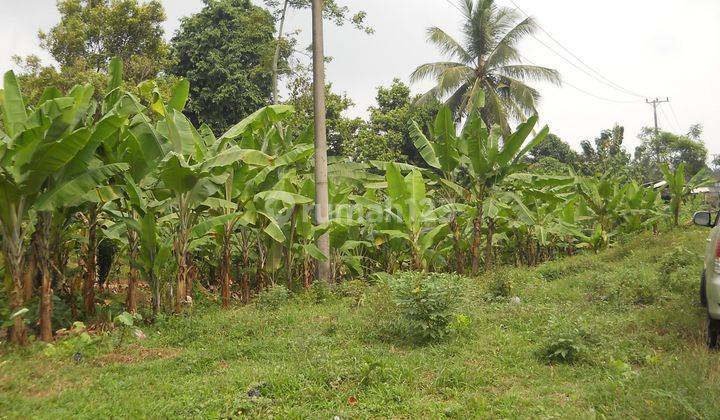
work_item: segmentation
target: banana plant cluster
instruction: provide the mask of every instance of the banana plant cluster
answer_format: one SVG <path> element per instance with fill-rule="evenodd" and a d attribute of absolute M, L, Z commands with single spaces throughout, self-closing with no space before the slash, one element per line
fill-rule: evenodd
<path fill-rule="evenodd" d="M 331 161 L 329 166 L 331 221 L 323 226 L 314 222 L 313 127 L 293 127 L 286 124 L 294 109 L 281 104 L 262 108 L 217 137 L 208 125 L 195 126 L 184 114 L 190 86 L 180 79 L 165 96 L 152 80 L 129 90 L 123 83 L 121 61 L 111 61 L 106 97 L 97 104 L 91 86 L 77 86 L 65 94 L 49 87 L 37 104 L 27 104 L 11 71 L 5 74 L 0 100 L 3 120 L 0 135 L 0 234 L 13 342 L 25 342 L 27 305 L 36 292 L 40 298 L 40 338 L 52 340 L 52 297 L 65 298 L 76 317 L 78 299 L 85 317 L 93 319 L 97 299 L 97 249 L 99 241 L 112 241 L 117 249 L 126 311 L 140 311 L 146 299 L 154 316 L 161 311 L 181 312 L 200 294 L 210 296 L 229 308 L 234 296 L 247 304 L 253 294 L 281 281 L 291 288 L 309 287 L 318 261 L 330 261 L 335 279 L 359 277 L 372 272 L 406 269 L 477 273 L 498 263 L 531 264 L 584 248 L 597 251 L 617 235 L 655 227 L 667 215 L 657 191 L 612 179 L 585 179 L 574 174 L 553 177 L 528 173 L 527 155 L 548 133 L 547 126 L 536 132 L 537 116 L 531 117 L 506 137 L 500 127 L 487 127 L 480 116 L 484 100 L 480 94 L 460 127 L 449 109 L 443 108 L 427 131 L 410 121 L 413 143 L 426 163 L 426 167 L 390 162 Z M 324 255 L 315 244 L 318 237 L 330 234 L 331 255 Z M 678 186 L 683 175 L 674 174 L 672 187 L 681 197 L 696 181 Z"/>

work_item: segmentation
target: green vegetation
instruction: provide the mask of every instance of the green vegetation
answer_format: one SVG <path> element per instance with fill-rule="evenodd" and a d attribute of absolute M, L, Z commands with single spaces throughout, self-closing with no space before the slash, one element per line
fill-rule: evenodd
<path fill-rule="evenodd" d="M 431 27 L 427 30 L 428 40 L 447 56 L 449 61 L 429 63 L 419 66 L 412 74 L 412 80 L 433 79 L 438 83 L 420 99 L 424 102 L 441 99 L 459 116 L 470 114 L 476 107 L 474 101 L 480 92 L 485 92 L 487 103 L 482 112 L 482 118 L 489 127 L 497 123 L 506 136 L 511 132 L 511 121 L 523 121 L 529 116 L 536 114 L 541 95 L 536 89 L 528 85 L 527 81 L 544 81 L 559 84 L 561 79 L 558 71 L 544 67 L 522 63 L 518 45 L 523 38 L 536 32 L 537 24 L 532 17 L 524 17 L 515 9 L 498 6 L 494 0 L 467 0 L 458 2 L 463 14 L 462 38 L 458 41 L 441 28 Z"/>
<path fill-rule="evenodd" d="M 697 286 L 705 231 L 671 232 L 655 237 L 648 233 L 595 256 L 585 255 L 554 261 L 535 268 L 498 270 L 492 277 L 517 271 L 519 280 L 507 298 L 489 298 L 487 276 L 477 279 L 451 278 L 460 293 L 452 312 L 467 319 L 466 329 L 453 317 L 449 334 L 430 345 L 406 340 L 404 310 L 395 304 L 382 279 L 376 287 L 354 282 L 355 293 L 349 293 L 349 287 L 337 288 L 321 305 L 305 294 L 272 298 L 273 306 L 250 306 L 224 311 L 202 298 L 187 316 L 164 318 L 154 326 L 140 325 L 147 340 L 127 332 L 124 345 L 116 349 L 121 333 L 84 335 L 82 326 L 49 348 L 39 344 L 1 356 L 0 410 L 8 417 L 92 417 L 157 415 L 175 417 L 209 416 L 290 417 L 513 417 L 517 416 L 568 417 L 713 418 L 719 402 L 717 368 L 720 356 L 706 351 L 703 344 L 704 312 L 697 304 Z M 682 246 L 683 261 L 667 262 Z M 404 274 L 389 279 L 389 283 L 413 278 Z"/>
<path fill-rule="evenodd" d="M 421 65 L 413 77 L 437 76 L 439 86 L 418 98 L 399 80 L 379 89 L 368 120 L 343 116 L 353 103 L 315 72 L 316 90 L 304 66 L 291 67 L 296 35 L 283 33 L 287 11 L 310 8 L 310 0 L 265 0 L 265 8 L 248 0 L 206 0 L 200 12 L 184 19 L 169 45 L 162 40 L 163 10 L 159 2 L 62 0 L 58 4 L 61 21 L 40 39 L 59 67 L 42 67 L 37 57 L 27 57 L 23 73 L 5 72 L 0 97 L 0 275 L 0 414 L 9 417 L 383 417 L 661 417 L 712 417 L 719 401 L 716 356 L 701 349 L 703 312 L 696 304 L 703 240 L 700 232 L 684 226 L 700 203 L 693 191 L 711 182 L 699 125 L 686 136 L 645 132 L 634 160 L 623 147 L 624 129 L 620 124 L 583 143 L 581 154 L 537 122 L 538 92 L 524 80 L 560 81 L 555 70 L 519 64 L 518 42 L 536 29 L 536 22 L 490 0 L 464 1 L 464 46 L 434 27 L 429 39 L 457 62 Z M 315 28 L 323 19 L 371 32 L 362 13 L 329 1 L 312 3 Z M 279 76 L 290 76 L 289 99 L 280 104 Z M 666 185 L 658 189 L 650 175 L 663 173 Z M 316 64 L 324 60 L 314 42 Z"/>

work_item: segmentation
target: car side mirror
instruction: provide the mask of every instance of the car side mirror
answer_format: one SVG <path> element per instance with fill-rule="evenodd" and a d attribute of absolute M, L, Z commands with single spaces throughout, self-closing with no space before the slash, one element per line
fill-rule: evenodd
<path fill-rule="evenodd" d="M 712 221 L 712 214 L 709 212 L 696 212 L 694 215 L 693 220 L 695 225 L 706 227 L 713 227 L 714 225 Z"/>

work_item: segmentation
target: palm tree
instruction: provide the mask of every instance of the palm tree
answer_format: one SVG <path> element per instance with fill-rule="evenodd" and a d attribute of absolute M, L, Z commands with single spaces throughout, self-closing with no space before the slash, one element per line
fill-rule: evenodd
<path fill-rule="evenodd" d="M 465 22 L 462 30 L 464 42 L 459 42 L 437 26 L 428 28 L 428 40 L 452 61 L 446 61 L 423 64 L 414 71 L 411 77 L 412 82 L 433 77 L 438 84 L 419 99 L 419 103 L 445 99 L 447 105 L 459 116 L 467 115 L 479 89 L 486 92 L 486 105 L 482 112 L 482 117 L 486 125 L 499 124 L 505 134 L 510 133 L 510 120 L 524 121 L 528 115 L 537 114 L 536 106 L 540 98 L 539 92 L 526 84 L 526 80 L 551 82 L 559 85 L 561 81 L 558 71 L 540 66 L 522 64 L 517 45 L 522 38 L 535 32 L 537 25 L 534 19 L 529 17 L 522 20 L 517 11 L 506 7 L 498 7 L 493 0 L 461 0 Z"/>

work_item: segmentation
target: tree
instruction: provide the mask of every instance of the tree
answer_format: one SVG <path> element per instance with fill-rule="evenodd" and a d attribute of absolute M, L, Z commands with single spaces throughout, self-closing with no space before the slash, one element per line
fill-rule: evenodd
<path fill-rule="evenodd" d="M 205 6 L 196 14 L 182 19 L 180 28 L 170 42 L 174 61 L 169 72 L 189 80 L 191 88 L 186 114 L 195 125 L 207 124 L 218 133 L 224 132 L 234 124 L 270 102 L 272 94 L 272 73 L 270 63 L 273 55 L 275 26 L 273 16 L 265 9 L 255 6 L 248 0 L 204 0 Z M 285 54 L 280 60 L 287 59 Z"/>
<path fill-rule="evenodd" d="M 265 5 L 270 9 L 278 24 L 277 41 L 276 39 L 272 63 L 272 77 L 273 103 L 278 104 L 280 100 L 279 95 L 278 79 L 281 72 L 289 72 L 289 68 L 281 68 L 282 63 L 280 61 L 283 54 L 283 50 L 287 50 L 291 51 L 295 44 L 295 39 L 291 36 L 284 33 L 285 26 L 288 10 L 293 9 L 298 10 L 311 8 L 311 0 L 264 0 Z M 369 34 L 375 32 L 372 28 L 364 24 L 366 13 L 362 11 L 357 12 L 351 15 L 350 9 L 345 6 L 340 6 L 333 0 L 327 0 L 322 3 L 323 11 L 323 18 L 331 21 L 337 25 L 341 26 L 350 21 L 356 28 L 364 31 Z"/>
<path fill-rule="evenodd" d="M 344 116 L 345 112 L 355 104 L 345 93 L 340 94 L 332 91 L 332 84 L 327 84 L 325 89 L 326 97 L 326 117 L 328 152 L 328 156 L 347 156 L 345 146 L 358 130 L 362 123 L 360 119 L 350 119 Z M 314 111 L 313 88 L 311 76 L 302 68 L 290 82 L 290 97 L 285 103 L 294 107 L 295 111 L 286 122 L 289 127 L 304 127 L 313 119 Z"/>
<path fill-rule="evenodd" d="M 513 9 L 497 6 L 494 0 L 466 0 L 461 2 L 464 22 L 462 30 L 463 42 L 457 41 L 440 28 L 432 27 L 427 30 L 429 42 L 437 46 L 451 61 L 422 64 L 413 73 L 411 79 L 416 81 L 432 77 L 438 83 L 420 99 L 422 104 L 434 98 L 445 98 L 445 102 L 454 112 L 456 116 L 466 115 L 473 107 L 473 101 L 481 89 L 486 92 L 486 105 L 482 111 L 482 117 L 487 127 L 498 123 L 506 136 L 511 130 L 511 121 L 524 121 L 527 115 L 536 114 L 540 93 L 525 83 L 529 80 L 560 84 L 560 76 L 556 70 L 534 65 L 522 64 L 518 45 L 524 36 L 533 34 L 537 28 L 535 20 L 530 17 L 524 19 Z"/>
<path fill-rule="evenodd" d="M 502 130 L 498 125 L 488 128 L 482 120 L 482 108 L 485 103 L 483 91 L 478 91 L 478 95 L 473 101 L 474 105 L 462 130 L 459 137 L 449 107 L 442 107 L 436 118 L 430 140 L 423 134 L 416 122 L 411 122 L 413 142 L 429 166 L 441 170 L 446 178 L 444 184 L 448 186 L 460 196 L 465 198 L 474 209 L 472 241 L 470 249 L 472 260 L 472 274 L 478 274 L 480 262 L 480 251 L 482 227 L 486 216 L 492 224 L 495 214 L 483 214 L 488 204 L 485 200 L 492 200 L 498 188 L 508 177 L 525 169 L 527 154 L 545 139 L 549 131 L 547 125 L 535 136 L 528 141 L 528 136 L 533 132 L 538 120 L 537 114 L 520 125 L 510 136 L 502 137 Z M 470 179 L 464 187 L 456 175 L 450 177 L 462 163 L 464 167 L 464 174 Z M 491 263 L 490 255 L 486 253 L 486 269 Z M 492 242 L 492 230 L 489 231 L 487 240 Z"/>
<path fill-rule="evenodd" d="M 660 167 L 665 179 L 671 197 L 670 204 L 673 216 L 674 225 L 679 227 L 679 219 L 681 207 L 696 188 L 698 188 L 710 185 L 714 182 L 705 170 L 700 171 L 688 179 L 686 177 L 686 164 L 682 163 L 672 170 L 667 163 L 663 163 Z"/>
<path fill-rule="evenodd" d="M 424 105 L 414 105 L 416 97 L 411 96 L 410 88 L 398 79 L 394 79 L 393 83 L 387 87 L 378 87 L 376 98 L 377 105 L 369 108 L 370 116 L 368 121 L 355 127 L 356 131 L 354 135 L 349 135 L 344 138 L 343 153 L 357 161 L 365 162 L 375 160 L 400 162 L 426 166 L 414 145 L 408 121 L 413 120 L 427 133 L 426 127 L 432 124 L 434 118 L 438 111 L 439 104 L 435 102 Z M 348 134 L 353 134 L 350 129 Z"/>
<path fill-rule="evenodd" d="M 600 175 L 609 173 L 627 175 L 629 175 L 629 168 L 630 156 L 623 147 L 624 135 L 624 127 L 617 124 L 611 129 L 605 130 L 591 143 L 588 139 L 581 142 L 582 154 L 582 165 L 581 169 L 584 174 L 590 176 Z"/>
<path fill-rule="evenodd" d="M 573 166 L 577 165 L 580 160 L 580 156 L 576 151 L 572 149 L 570 145 L 555 134 L 549 134 L 546 139 L 532 150 L 530 152 L 529 160 L 533 163 L 538 163 L 544 158 L 552 158 L 561 163 Z"/>
<path fill-rule="evenodd" d="M 113 57 L 121 59 L 125 64 L 126 79 L 135 84 L 155 76 L 168 64 L 169 50 L 163 38 L 164 31 L 162 25 L 166 18 L 162 4 L 156 0 L 141 3 L 137 0 L 59 0 L 57 6 L 61 21 L 47 32 L 39 31 L 39 37 L 42 47 L 48 51 L 63 70 L 71 69 L 100 72 L 105 69 Z"/>
<path fill-rule="evenodd" d="M 707 168 L 708 151 L 701 139 L 702 128 L 699 124 L 691 127 L 687 135 L 680 135 L 664 131 L 657 134 L 651 128 L 644 128 L 639 137 L 642 143 L 635 149 L 635 164 L 641 168 L 641 172 L 646 176 L 645 181 L 655 181 L 663 176 L 659 169 L 662 163 L 667 163 L 672 168 L 677 168 L 680 164 L 685 163 L 688 175 L 693 175 L 703 169 Z"/>
<path fill-rule="evenodd" d="M 11 336 L 13 343 L 25 342 L 25 325 L 20 312 L 24 303 L 22 272 L 26 232 L 33 212 L 37 214 L 36 228 L 39 233 L 38 267 L 42 277 L 41 296 L 41 339 L 48 341 L 52 339 L 50 320 L 51 310 L 51 293 L 48 236 L 53 210 L 63 205 L 78 205 L 84 203 L 84 195 L 114 173 L 128 168 L 95 165 L 91 158 L 95 150 L 105 138 L 125 120 L 127 116 L 120 116 L 106 125 L 101 121 L 96 124 L 88 116 L 91 109 L 92 87 L 88 85 L 75 87 L 64 98 L 57 89 L 46 88 L 45 101 L 34 107 L 27 107 L 14 72 L 7 72 L 4 77 L 4 88 L 0 94 L 4 131 L 0 131 L 0 196 L 0 232 L 3 238 L 2 249 L 6 269 L 12 282 L 10 305 L 15 316 Z"/>

